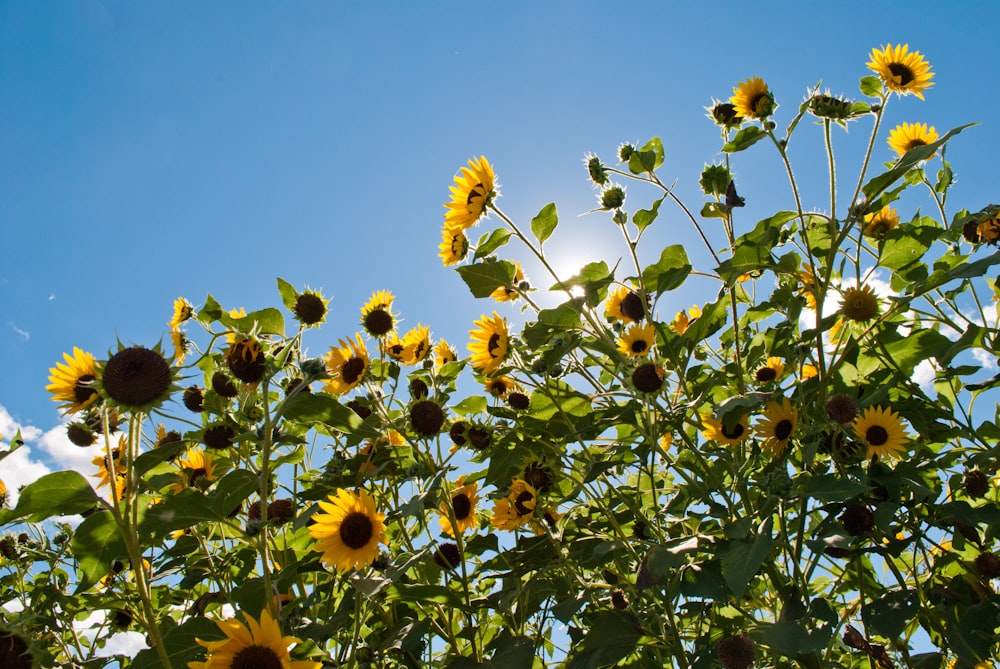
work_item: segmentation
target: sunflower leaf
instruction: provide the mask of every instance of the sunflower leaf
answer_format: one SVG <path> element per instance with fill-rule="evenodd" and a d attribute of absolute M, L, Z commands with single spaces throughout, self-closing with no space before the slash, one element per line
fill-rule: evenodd
<path fill-rule="evenodd" d="M 555 203 L 549 203 L 542 208 L 538 214 L 531 221 L 531 231 L 542 245 L 551 235 L 558 225 L 558 217 Z"/>
<path fill-rule="evenodd" d="M 72 515 L 92 509 L 98 501 L 98 497 L 91 486 L 83 476 L 74 470 L 64 470 L 45 475 L 23 489 L 14 509 L 0 511 L 0 524 L 5 524 L 14 520 L 25 519 L 29 522 L 38 522 L 54 515 Z"/>
<path fill-rule="evenodd" d="M 769 553 L 772 545 L 773 519 L 770 515 L 760 527 L 757 538 L 736 541 L 732 541 L 721 556 L 724 577 L 734 595 L 738 598 L 742 597 L 748 584 L 763 564 Z"/>
<path fill-rule="evenodd" d="M 649 210 L 639 210 L 634 213 L 632 217 L 632 221 L 636 228 L 641 232 L 652 223 L 658 217 L 658 209 L 664 198 L 660 198 L 659 200 L 655 201 Z"/>
<path fill-rule="evenodd" d="M 874 199 L 900 178 L 906 175 L 908 171 L 918 163 L 931 158 L 951 137 L 976 124 L 970 123 L 953 129 L 936 141 L 910 149 L 887 171 L 873 178 L 863 186 L 862 191 L 868 200 Z"/>
<path fill-rule="evenodd" d="M 650 265 L 643 269 L 642 276 L 643 283 L 647 290 L 653 291 L 658 295 L 670 290 L 674 290 L 682 285 L 692 270 L 689 259 L 682 245 L 672 245 L 664 248 L 658 261 L 654 264 Z"/>
<path fill-rule="evenodd" d="M 868 97 L 879 98 L 883 95 L 883 88 L 881 80 L 877 76 L 871 75 L 860 78 L 859 85 L 860 92 Z"/>
<path fill-rule="evenodd" d="M 293 285 L 278 276 L 277 281 L 279 294 L 285 307 L 290 310 L 294 310 L 297 298 L 297 292 Z"/>
<path fill-rule="evenodd" d="M 486 260 L 485 261 L 458 267 L 457 271 L 471 291 L 474 297 L 480 298 L 489 297 L 497 288 L 511 285 L 516 271 L 514 264 L 508 261 Z"/>
<path fill-rule="evenodd" d="M 486 257 L 493 253 L 496 249 L 506 245 L 512 233 L 508 230 L 504 228 L 496 228 L 491 233 L 482 236 L 477 244 L 474 260 L 478 260 Z"/>
<path fill-rule="evenodd" d="M 111 573 L 114 560 L 126 557 L 127 551 L 112 514 L 107 511 L 101 511 L 91 515 L 84 519 L 73 534 L 72 543 L 74 557 L 78 560 L 82 573 L 75 592 L 81 592 L 87 589 L 101 578 Z"/>
<path fill-rule="evenodd" d="M 754 125 L 751 125 L 744 128 L 737 133 L 731 141 L 726 143 L 722 148 L 723 152 L 732 153 L 744 150 L 766 137 L 766 133 L 760 128 Z"/>

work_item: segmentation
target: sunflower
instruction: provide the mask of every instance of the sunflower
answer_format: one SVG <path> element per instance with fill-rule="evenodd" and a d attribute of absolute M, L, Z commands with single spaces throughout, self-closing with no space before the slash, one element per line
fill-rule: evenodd
<path fill-rule="evenodd" d="M 900 220 L 896 210 L 889 207 L 889 205 L 885 205 L 877 212 L 864 215 L 865 226 L 863 230 L 864 234 L 875 239 L 884 239 L 888 232 L 893 229 L 899 224 Z"/>
<path fill-rule="evenodd" d="M 702 315 L 699 306 L 693 305 L 690 310 L 677 312 L 675 318 L 669 325 L 670 329 L 679 335 L 683 335 L 693 322 L 695 320 Z"/>
<path fill-rule="evenodd" d="M 800 374 L 800 380 L 805 380 L 816 377 L 818 376 L 819 372 L 818 368 L 814 365 L 810 363 L 803 363 Z"/>
<path fill-rule="evenodd" d="M 235 377 L 245 383 L 257 383 L 262 379 L 266 369 L 266 358 L 262 347 L 256 339 L 244 337 L 234 337 L 224 355 L 228 367 Z"/>
<path fill-rule="evenodd" d="M 442 234 L 442 241 L 439 247 L 440 250 L 439 255 L 442 260 L 443 266 L 450 266 L 455 265 L 461 262 L 466 258 L 469 248 L 469 241 L 461 228 L 452 227 L 447 224 L 443 227 Z"/>
<path fill-rule="evenodd" d="M 605 310 L 607 320 L 616 320 L 627 324 L 645 319 L 648 302 L 643 305 L 643 299 L 638 292 L 624 285 L 619 285 L 614 288 L 609 296 Z"/>
<path fill-rule="evenodd" d="M 479 483 L 464 484 L 465 476 L 461 475 L 455 483 L 455 488 L 451 494 L 451 502 L 450 509 L 447 501 L 440 505 L 440 523 L 444 534 L 454 537 L 456 528 L 459 533 L 463 533 L 469 529 L 475 529 L 478 525 L 476 517 L 476 505 L 478 501 L 477 489 Z M 451 519 L 454 512 L 454 525 Z"/>
<path fill-rule="evenodd" d="M 119 437 L 118 446 L 111 451 L 110 458 L 106 447 L 102 455 L 94 457 L 92 462 L 98 469 L 97 473 L 91 476 L 99 479 L 98 489 L 110 484 L 113 476 L 115 481 L 115 501 L 120 500 L 124 497 L 127 479 L 125 472 L 124 455 L 127 447 L 124 435 Z"/>
<path fill-rule="evenodd" d="M 175 365 L 182 365 L 186 357 L 190 343 L 189 339 L 183 331 L 173 328 L 170 332 L 171 339 L 174 349 L 174 355 L 173 360 Z"/>
<path fill-rule="evenodd" d="M 648 322 L 644 324 L 634 323 L 628 327 L 623 335 L 618 341 L 617 350 L 623 354 L 630 358 L 642 357 L 648 354 L 655 342 L 655 329 L 652 323 Z"/>
<path fill-rule="evenodd" d="M 53 395 L 52 400 L 63 403 L 58 407 L 65 414 L 71 414 L 86 409 L 98 399 L 98 392 L 94 384 L 97 378 L 97 365 L 93 355 L 74 346 L 72 355 L 64 353 L 65 364 L 57 362 L 55 368 L 50 368 L 49 385 L 45 388 Z"/>
<path fill-rule="evenodd" d="M 784 364 L 782 358 L 774 356 L 769 356 L 766 360 L 765 365 L 757 369 L 755 373 L 755 378 L 758 383 L 767 383 L 780 379 L 784 372 Z"/>
<path fill-rule="evenodd" d="M 495 500 L 491 523 L 498 529 L 513 531 L 528 523 L 533 519 L 537 501 L 537 494 L 534 488 L 524 480 L 513 479 L 508 496 Z"/>
<path fill-rule="evenodd" d="M 494 311 L 492 318 L 483 315 L 480 320 L 474 322 L 478 329 L 469 331 L 472 339 L 468 346 L 471 356 L 472 365 L 479 373 L 489 375 L 496 371 L 508 356 L 509 338 L 506 319 L 502 318 Z"/>
<path fill-rule="evenodd" d="M 415 365 L 421 363 L 432 350 L 431 341 L 428 327 L 418 324 L 417 326 L 406 333 L 401 342 L 403 347 L 402 356 L 402 362 L 406 365 Z"/>
<path fill-rule="evenodd" d="M 394 297 L 390 291 L 380 290 L 375 292 L 361 310 L 361 324 L 370 335 L 377 338 L 385 336 L 395 330 L 396 318 L 391 309 Z"/>
<path fill-rule="evenodd" d="M 976 228 L 976 232 L 979 242 L 985 242 L 991 244 L 996 244 L 1000 238 L 1000 217 L 994 216 L 981 221 Z"/>
<path fill-rule="evenodd" d="M 6 629 L 0 629 L 0 666 L 9 669 L 32 669 L 39 665 L 32 651 L 32 643 L 29 637 L 23 636 L 12 630 Z"/>
<path fill-rule="evenodd" d="M 313 549 L 322 552 L 321 561 L 329 566 L 335 567 L 341 572 L 346 572 L 360 565 L 370 564 L 379 554 L 378 542 L 389 543 L 385 534 L 384 515 L 377 512 L 372 498 L 363 490 L 358 495 L 343 489 L 337 489 L 336 496 L 331 495 L 324 501 L 317 502 L 323 511 L 314 515 L 309 530 L 310 536 L 317 541 Z"/>
<path fill-rule="evenodd" d="M 843 318 L 858 323 L 865 323 L 877 317 L 879 313 L 878 299 L 873 290 L 870 286 L 866 285 L 861 287 L 850 287 L 844 290 L 840 308 L 840 312 Z"/>
<path fill-rule="evenodd" d="M 930 70 L 930 65 L 918 51 L 909 52 L 907 44 L 894 46 L 890 45 L 884 46 L 881 50 L 873 49 L 871 55 L 871 61 L 867 63 L 867 67 L 876 73 L 887 87 L 898 95 L 913 94 L 923 100 L 923 91 L 933 85 L 931 81 L 934 75 Z"/>
<path fill-rule="evenodd" d="M 454 178 L 455 184 L 450 187 L 452 200 L 444 205 L 448 210 L 445 215 L 446 226 L 464 230 L 477 223 L 486 213 L 487 207 L 496 196 L 496 186 L 493 168 L 483 156 L 478 159 L 470 159 L 469 166 L 461 168 L 461 173 Z"/>
<path fill-rule="evenodd" d="M 342 395 L 356 387 L 362 380 L 369 366 L 369 355 L 359 333 L 355 334 L 355 340 L 339 340 L 340 348 L 332 347 L 325 357 L 325 362 L 331 377 L 325 385 L 325 389 L 333 394 Z"/>
<path fill-rule="evenodd" d="M 800 296 L 804 298 L 809 309 L 815 310 L 817 301 L 816 298 L 816 278 L 810 265 L 805 265 L 802 270 L 797 271 L 800 284 L 797 291 Z"/>
<path fill-rule="evenodd" d="M 214 456 L 205 453 L 203 449 L 196 447 L 188 450 L 179 463 L 181 469 L 180 480 L 171 487 L 172 492 L 177 493 L 189 487 L 202 488 L 216 480 Z"/>
<path fill-rule="evenodd" d="M 116 406 L 124 410 L 147 412 L 168 399 L 173 388 L 173 370 L 160 351 L 158 344 L 153 350 L 140 346 L 122 347 L 102 365 L 99 374 L 103 393 Z"/>
<path fill-rule="evenodd" d="M 763 418 L 756 426 L 758 435 L 764 440 L 763 449 L 769 453 L 772 458 L 778 458 L 784 453 L 795 430 L 798 416 L 797 408 L 789 402 L 788 398 L 782 398 L 781 402 L 775 401 L 770 402 L 765 406 Z"/>
<path fill-rule="evenodd" d="M 5 509 L 8 505 L 8 499 L 7 488 L 4 482 L 0 479 L 0 509 Z"/>
<path fill-rule="evenodd" d="M 730 103 L 734 106 L 736 114 L 741 117 L 748 118 L 765 119 L 773 113 L 776 107 L 774 99 L 765 82 L 760 77 L 751 77 L 744 82 L 734 87 Z"/>
<path fill-rule="evenodd" d="M 454 350 L 446 341 L 442 339 L 438 343 L 433 349 L 434 357 L 434 363 L 435 367 L 441 367 L 457 360 L 457 356 Z"/>
<path fill-rule="evenodd" d="M 724 445 L 733 445 L 746 439 L 750 434 L 747 415 L 741 415 L 737 422 L 731 427 L 726 427 L 723 422 L 708 414 L 701 414 L 701 420 L 703 425 L 702 436 L 707 440 Z"/>
<path fill-rule="evenodd" d="M 278 622 L 272 618 L 269 609 L 265 607 L 261 613 L 259 622 L 245 613 L 246 624 L 235 618 L 215 622 L 227 638 L 219 641 L 205 641 L 196 637 L 196 642 L 207 650 L 207 658 L 204 662 L 196 661 L 188 662 L 189 669 L 321 669 L 323 663 L 304 660 L 292 660 L 289 651 L 289 646 L 302 642 L 299 638 L 282 635 Z"/>
<path fill-rule="evenodd" d="M 403 362 L 405 357 L 405 347 L 403 341 L 394 330 L 381 340 L 381 347 L 384 353 L 397 362 Z"/>
<path fill-rule="evenodd" d="M 725 130 L 729 130 L 738 127 L 743 121 L 733 104 L 729 102 L 723 102 L 713 99 L 711 106 L 705 108 L 708 113 L 707 117 Z"/>
<path fill-rule="evenodd" d="M 191 319 L 194 315 L 194 306 L 188 300 L 183 297 L 179 297 L 174 301 L 173 308 L 173 315 L 167 325 L 174 331 L 181 325 Z"/>
<path fill-rule="evenodd" d="M 890 147 L 900 156 L 906 154 L 909 150 L 935 142 L 939 138 L 934 126 L 928 127 L 926 123 L 922 124 L 915 123 L 911 124 L 905 122 L 891 130 L 887 141 Z"/>
<path fill-rule="evenodd" d="M 517 388 L 517 384 L 510 377 L 504 376 L 497 376 L 495 377 L 489 377 L 484 380 L 484 384 L 488 392 L 495 397 L 502 399 L 507 396 L 508 393 Z"/>
<path fill-rule="evenodd" d="M 497 302 L 504 302 L 516 300 L 519 296 L 518 289 L 519 285 L 524 281 L 525 277 L 521 264 L 519 262 L 515 264 L 515 272 L 512 285 L 506 286 L 500 286 L 493 291 L 490 296 Z"/>
<path fill-rule="evenodd" d="M 880 407 L 869 407 L 862 412 L 860 416 L 855 419 L 852 426 L 856 436 L 867 445 L 867 457 L 896 458 L 903 452 L 907 436 L 899 415 L 891 410 Z"/>
<path fill-rule="evenodd" d="M 297 320 L 304 325 L 308 327 L 321 324 L 324 321 L 327 314 L 329 300 L 325 300 L 321 293 L 307 289 L 303 292 L 297 294 L 292 310 Z"/>

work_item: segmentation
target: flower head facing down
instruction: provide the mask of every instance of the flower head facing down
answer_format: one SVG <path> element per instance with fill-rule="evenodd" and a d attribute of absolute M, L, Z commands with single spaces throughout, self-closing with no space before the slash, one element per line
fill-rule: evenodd
<path fill-rule="evenodd" d="M 900 220 L 896 210 L 889 207 L 889 205 L 885 205 L 877 212 L 870 213 L 865 215 L 863 233 L 867 236 L 877 240 L 884 239 L 888 233 L 898 225 Z"/>
<path fill-rule="evenodd" d="M 190 487 L 203 489 L 218 478 L 215 473 L 215 459 L 213 455 L 207 453 L 201 448 L 196 447 L 188 450 L 178 463 L 181 467 L 180 480 L 171 488 L 176 494 L 184 489 Z"/>
<path fill-rule="evenodd" d="M 923 100 L 923 91 L 933 85 L 932 79 L 934 75 L 924 57 L 917 51 L 910 52 L 907 44 L 897 46 L 887 45 L 879 49 L 873 49 L 867 67 L 877 74 L 887 88 L 898 95 L 913 94 Z"/>
<path fill-rule="evenodd" d="M 428 356 L 432 349 L 430 336 L 428 327 L 418 324 L 417 326 L 406 333 L 401 342 L 403 347 L 402 354 L 402 362 L 406 365 L 415 365 L 421 363 Z"/>
<path fill-rule="evenodd" d="M 470 160 L 468 167 L 462 167 L 460 173 L 454 177 L 454 185 L 450 187 L 451 201 L 444 204 L 448 210 L 445 215 L 446 226 L 455 229 L 465 230 L 478 222 L 486 213 L 487 207 L 497 195 L 494 170 L 484 156 Z"/>
<path fill-rule="evenodd" d="M 902 420 L 898 414 L 890 409 L 879 407 L 868 407 L 852 423 L 853 430 L 859 439 L 867 445 L 867 457 L 896 458 L 904 451 L 907 437 Z"/>
<path fill-rule="evenodd" d="M 879 306 L 877 296 L 869 285 L 859 287 L 850 287 L 844 290 L 840 307 L 840 312 L 843 318 L 856 323 L 866 323 L 879 315 Z"/>
<path fill-rule="evenodd" d="M 360 334 L 356 334 L 354 340 L 339 340 L 340 347 L 331 347 L 324 359 L 331 377 L 325 385 L 325 389 L 333 394 L 342 395 L 355 388 L 362 380 L 369 366 L 369 358 L 367 350 Z"/>
<path fill-rule="evenodd" d="M 463 474 L 457 481 L 451 495 L 451 510 L 447 501 L 443 502 L 440 507 L 440 523 L 444 534 L 455 538 L 456 528 L 459 533 L 463 533 L 467 530 L 476 528 L 477 524 L 476 517 L 476 507 L 478 500 L 478 483 L 465 484 L 465 477 Z M 454 515 L 454 524 L 452 520 L 452 511 Z"/>
<path fill-rule="evenodd" d="M 490 296 L 497 302 L 506 302 L 516 300 L 519 296 L 519 286 L 526 279 L 521 265 L 519 262 L 515 264 L 515 273 L 511 285 L 500 286 L 493 291 Z"/>
<path fill-rule="evenodd" d="M 784 373 L 785 367 L 782 358 L 774 356 L 769 356 L 766 360 L 765 364 L 756 370 L 755 374 L 755 378 L 758 383 L 768 383 L 779 380 Z"/>
<path fill-rule="evenodd" d="M 760 77 L 752 77 L 734 87 L 730 102 L 734 107 L 737 114 L 743 118 L 765 119 L 771 115 L 777 107 L 774 98 L 766 83 Z"/>
<path fill-rule="evenodd" d="M 262 610 L 259 622 L 245 613 L 246 624 L 235 618 L 215 622 L 226 638 L 216 641 L 205 641 L 196 637 L 197 643 L 206 649 L 207 657 L 205 661 L 188 662 L 188 669 L 320 669 L 323 663 L 291 659 L 289 647 L 302 641 L 297 637 L 283 636 L 278 622 L 271 617 L 270 610 L 266 607 Z"/>
<path fill-rule="evenodd" d="M 64 353 L 65 364 L 57 362 L 55 367 L 50 369 L 49 384 L 45 389 L 52 394 L 53 401 L 61 402 L 59 409 L 65 414 L 70 414 L 85 410 L 97 401 L 99 396 L 95 383 L 97 379 L 97 364 L 93 355 L 74 346 L 72 355 Z"/>
<path fill-rule="evenodd" d="M 928 127 L 926 123 L 922 124 L 916 123 L 912 124 L 904 122 L 890 131 L 887 141 L 890 147 L 901 157 L 914 148 L 930 144 L 938 140 L 938 134 L 934 126 Z"/>
<path fill-rule="evenodd" d="M 229 369 L 236 378 L 246 383 L 257 383 L 262 379 L 266 370 L 266 358 L 262 346 L 256 339 L 245 337 L 234 337 L 230 343 L 225 353 L 225 360 Z"/>
<path fill-rule="evenodd" d="M 503 363 L 508 355 L 509 337 L 506 320 L 494 312 L 492 317 L 483 316 L 474 323 L 477 329 L 470 331 L 471 341 L 468 346 L 471 356 L 472 366 L 480 373 L 488 375 L 494 373 Z"/>
<path fill-rule="evenodd" d="M 370 564 L 379 554 L 379 543 L 389 543 L 385 534 L 384 515 L 376 511 L 374 500 L 364 490 L 356 494 L 339 488 L 334 495 L 328 496 L 327 500 L 318 502 L 321 512 L 314 515 L 309 530 L 310 536 L 317 541 L 313 549 L 322 552 L 321 561 L 343 573 L 362 565 Z"/>
<path fill-rule="evenodd" d="M 394 331 L 396 326 L 396 317 L 391 310 L 394 297 L 390 291 L 380 290 L 375 292 L 361 309 L 361 323 L 365 330 L 373 337 L 380 338 Z"/>
<path fill-rule="evenodd" d="M 787 449 L 790 440 L 796 429 L 798 414 L 797 408 L 786 398 L 782 398 L 780 402 L 776 401 L 769 402 L 765 408 L 763 417 L 756 427 L 757 433 L 764 442 L 762 448 L 774 459 L 779 458 Z"/>
<path fill-rule="evenodd" d="M 670 329 L 678 335 L 683 335 L 694 321 L 702 315 L 699 306 L 693 305 L 689 310 L 677 312 L 674 320 L 669 324 Z"/>
<path fill-rule="evenodd" d="M 434 366 L 439 368 L 449 363 L 455 362 L 457 359 L 456 351 L 444 340 L 440 339 L 433 349 L 434 359 Z"/>
<path fill-rule="evenodd" d="M 707 116 L 717 125 L 728 131 L 739 126 L 744 121 L 737 111 L 735 105 L 730 102 L 721 102 L 713 99 L 713 104 L 705 108 L 708 112 Z"/>
<path fill-rule="evenodd" d="M 513 531 L 525 525 L 533 519 L 537 502 L 537 493 L 533 486 L 520 479 L 513 479 L 508 495 L 495 501 L 491 523 L 498 529 Z"/>
<path fill-rule="evenodd" d="M 628 357 L 633 358 L 641 357 L 647 355 L 650 351 L 655 343 L 655 328 L 652 323 L 648 322 L 643 324 L 635 323 L 628 327 L 618 341 L 617 350 Z"/>
<path fill-rule="evenodd" d="M 173 313 L 172 318 L 168 322 L 168 326 L 174 331 L 194 316 L 194 306 L 188 300 L 183 297 L 179 297 L 174 301 L 173 308 Z"/>
<path fill-rule="evenodd" d="M 321 324 L 324 321 L 327 314 L 329 301 L 323 298 L 321 294 L 317 292 L 309 290 L 305 291 L 296 295 L 294 305 L 292 310 L 297 320 L 303 325 L 308 327 Z"/>
<path fill-rule="evenodd" d="M 462 229 L 458 227 L 452 227 L 447 224 L 443 227 L 442 234 L 442 241 L 439 247 L 439 256 L 442 260 L 442 264 L 446 267 L 458 264 L 464 260 L 468 254 L 470 244 Z"/>
<path fill-rule="evenodd" d="M 702 414 L 701 418 L 703 426 L 702 435 L 706 440 L 715 442 L 724 445 L 730 445 L 738 443 L 748 438 L 750 434 L 748 419 L 747 415 L 741 415 L 738 420 L 729 427 L 721 421 L 709 414 Z"/>

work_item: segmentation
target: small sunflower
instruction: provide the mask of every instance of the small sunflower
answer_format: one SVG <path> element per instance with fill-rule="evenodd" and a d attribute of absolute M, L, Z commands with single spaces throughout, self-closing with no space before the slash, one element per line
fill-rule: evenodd
<path fill-rule="evenodd" d="M 493 291 L 490 296 L 497 302 L 506 302 L 516 300 L 519 296 L 518 287 L 525 279 L 523 268 L 519 262 L 515 264 L 515 272 L 512 285 L 508 286 L 500 286 Z"/>
<path fill-rule="evenodd" d="M 418 323 L 418 325 L 406 333 L 401 342 L 403 346 L 402 358 L 402 362 L 407 365 L 415 365 L 421 363 L 428 355 L 432 349 L 429 328 Z"/>
<path fill-rule="evenodd" d="M 171 489 L 174 493 L 178 493 L 188 487 L 203 488 L 217 479 L 215 472 L 215 458 L 210 454 L 206 454 L 203 449 L 196 447 L 188 450 L 179 462 L 181 469 L 179 481 L 173 485 Z"/>
<path fill-rule="evenodd" d="M 920 53 L 916 51 L 910 52 L 907 44 L 897 46 L 887 45 L 880 49 L 873 49 L 871 55 L 871 61 L 867 63 L 867 67 L 877 74 L 887 87 L 898 95 L 913 94 L 923 100 L 923 91 L 932 86 L 932 79 L 934 75 L 929 64 Z"/>
<path fill-rule="evenodd" d="M 852 426 L 856 436 L 867 445 L 867 457 L 871 458 L 877 455 L 881 458 L 897 458 L 904 451 L 907 437 L 902 421 L 899 415 L 891 410 L 880 407 L 869 407 L 862 412 L 860 416 L 855 419 Z"/>
<path fill-rule="evenodd" d="M 476 517 L 476 505 L 479 499 L 477 493 L 478 483 L 465 484 L 465 475 L 459 477 L 451 494 L 451 510 L 447 502 L 442 503 L 440 507 L 440 523 L 444 534 L 451 537 L 455 537 L 455 530 L 462 534 L 469 529 L 475 529 L 478 525 Z M 453 525 L 450 517 L 453 510 L 455 521 Z"/>
<path fill-rule="evenodd" d="M 390 291 L 380 290 L 375 292 L 361 310 L 361 323 L 367 332 L 373 337 L 380 338 L 394 331 L 396 326 L 396 318 L 391 309 L 394 297 Z"/>
<path fill-rule="evenodd" d="M 508 496 L 495 500 L 491 523 L 498 529 L 513 531 L 525 525 L 533 519 L 537 502 L 537 494 L 534 488 L 524 480 L 514 479 L 511 484 Z"/>
<path fill-rule="evenodd" d="M 674 320 L 669 325 L 670 329 L 679 335 L 683 335 L 694 321 L 702 315 L 699 306 L 693 305 L 687 312 L 683 310 L 677 313 Z"/>
<path fill-rule="evenodd" d="M 272 618 L 269 610 L 266 606 L 262 611 L 259 622 L 245 613 L 246 624 L 235 618 L 215 622 L 227 638 L 217 641 L 204 641 L 197 637 L 196 642 L 207 650 L 207 660 L 187 662 L 189 669 L 321 669 L 323 663 L 304 660 L 292 660 L 289 651 L 289 646 L 302 642 L 299 638 L 282 635 L 278 622 Z"/>
<path fill-rule="evenodd" d="M 7 488 L 4 482 L 0 479 L 0 509 L 7 508 L 8 504 L 8 497 Z"/>
<path fill-rule="evenodd" d="M 457 360 L 457 356 L 454 350 L 445 340 L 441 339 L 433 349 L 434 357 L 434 365 L 438 368 Z"/>
<path fill-rule="evenodd" d="M 517 384 L 509 376 L 498 376 L 494 377 L 489 377 L 484 380 L 484 384 L 488 392 L 495 397 L 502 399 L 506 397 L 508 393 L 517 388 Z"/>
<path fill-rule="evenodd" d="M 384 515 L 377 512 L 372 498 L 364 490 L 357 494 L 339 488 L 334 495 L 328 496 L 327 500 L 318 502 L 321 512 L 314 515 L 309 530 L 310 536 L 317 541 L 313 549 L 322 552 L 321 561 L 344 573 L 360 565 L 366 565 L 375 560 L 379 552 L 379 542 L 389 543 L 385 534 Z"/>
<path fill-rule="evenodd" d="M 304 325 L 308 327 L 321 324 L 324 321 L 327 314 L 329 301 L 324 299 L 322 295 L 318 292 L 307 290 L 296 295 L 295 303 L 292 310 L 297 320 Z"/>
<path fill-rule="evenodd" d="M 8 629 L 0 629 L 0 665 L 6 669 L 32 669 L 39 666 L 32 652 L 32 644 L 30 638 Z"/>
<path fill-rule="evenodd" d="M 329 392 L 339 395 L 345 394 L 357 386 L 363 378 L 369 366 L 369 356 L 360 334 L 355 334 L 355 340 L 339 340 L 340 348 L 332 347 L 324 359 L 331 377 L 325 385 L 325 389 Z"/>
<path fill-rule="evenodd" d="M 97 377 L 97 364 L 93 355 L 74 346 L 72 355 L 64 353 L 65 364 L 57 362 L 55 368 L 50 368 L 49 385 L 45 388 L 53 395 L 52 400 L 63 403 L 58 407 L 65 414 L 70 414 L 85 410 L 97 400 L 99 395 L 95 385 Z"/>
<path fill-rule="evenodd" d="M 714 441 L 719 444 L 726 445 L 731 445 L 736 444 L 746 439 L 750 434 L 748 419 L 747 415 L 743 414 L 731 428 L 727 428 L 722 422 L 709 414 L 701 414 L 701 418 L 703 426 L 702 435 L 707 441 Z"/>
<path fill-rule="evenodd" d="M 715 124 L 726 130 L 730 130 L 739 126 L 743 120 L 737 111 L 735 106 L 730 102 L 721 102 L 713 99 L 712 105 L 705 108 L 708 113 L 707 117 L 712 120 Z"/>
<path fill-rule="evenodd" d="M 864 234 L 878 240 L 884 239 L 889 231 L 893 229 L 899 224 L 900 220 L 896 210 L 889 207 L 889 205 L 885 205 L 877 212 L 870 213 L 864 216 L 865 225 L 863 231 Z"/>
<path fill-rule="evenodd" d="M 127 447 L 124 436 L 121 436 L 117 447 L 112 450 L 110 456 L 105 448 L 103 454 L 92 459 L 92 463 L 98 468 L 98 473 L 91 475 L 99 480 L 97 487 L 98 489 L 111 484 L 113 475 L 115 482 L 115 501 L 123 499 L 125 492 L 127 478 L 125 473 L 124 454 Z"/>
<path fill-rule="evenodd" d="M 443 227 L 442 234 L 442 241 L 439 247 L 440 251 L 439 253 L 444 267 L 455 265 L 463 261 L 467 256 L 469 249 L 469 241 L 461 228 L 452 227 L 447 224 Z"/>
<path fill-rule="evenodd" d="M 243 337 L 235 337 L 225 352 L 225 359 L 228 367 L 236 378 L 246 383 L 256 383 L 262 379 L 266 369 L 266 357 L 260 344 L 256 339 Z"/>
<path fill-rule="evenodd" d="M 926 123 L 922 124 L 917 123 L 911 124 L 905 122 L 891 130 L 887 141 L 889 145 L 900 157 L 906 154 L 909 150 L 935 142 L 939 138 L 934 126 L 928 127 Z"/>
<path fill-rule="evenodd" d="M 781 357 L 769 356 L 766 360 L 765 365 L 757 369 L 755 373 L 755 378 L 758 383 L 768 383 L 780 379 L 784 373 L 784 363 Z"/>
<path fill-rule="evenodd" d="M 648 301 L 644 306 L 642 298 L 638 292 L 620 284 L 614 288 L 608 298 L 605 311 L 608 320 L 616 320 L 626 324 L 640 321 L 645 318 Z"/>
<path fill-rule="evenodd" d="M 486 213 L 487 207 L 496 196 L 496 186 L 493 168 L 482 155 L 480 159 L 470 159 L 469 166 L 461 168 L 461 173 L 454 178 L 455 185 L 450 187 L 452 200 L 444 205 L 448 210 L 445 215 L 446 226 L 465 230 L 478 222 Z"/>
<path fill-rule="evenodd" d="M 787 398 L 782 398 L 781 402 L 775 401 L 770 402 L 765 406 L 763 418 L 756 426 L 758 435 L 764 440 L 763 449 L 769 453 L 772 458 L 778 458 L 784 453 L 795 430 L 797 424 L 798 412 L 796 407 L 790 403 Z"/>
<path fill-rule="evenodd" d="M 737 114 L 742 117 L 747 118 L 765 119 L 771 115 L 776 108 L 774 98 L 765 82 L 760 77 L 752 77 L 735 87 L 730 102 L 734 107 Z"/>
<path fill-rule="evenodd" d="M 100 367 L 99 376 L 104 395 L 120 409 L 145 412 L 168 399 L 173 386 L 173 370 L 161 353 L 158 345 L 153 349 L 138 346 L 122 347 Z"/>
<path fill-rule="evenodd" d="M 494 373 L 502 365 L 508 354 L 509 342 L 509 336 L 506 320 L 494 312 L 492 318 L 484 315 L 474 323 L 478 329 L 469 331 L 472 339 L 468 347 L 471 354 L 471 362 L 474 368 L 480 373 L 488 375 Z"/>
<path fill-rule="evenodd" d="M 190 346 L 190 342 L 185 332 L 177 329 L 170 330 L 171 339 L 174 349 L 173 363 L 179 366 L 183 364 Z"/>
<path fill-rule="evenodd" d="M 814 365 L 810 363 L 804 363 L 801 368 L 800 377 L 801 380 L 805 380 L 817 377 L 819 373 L 818 368 Z"/>
<path fill-rule="evenodd" d="M 642 357 L 648 354 L 652 348 L 655 342 L 655 329 L 652 323 L 648 322 L 644 324 L 635 323 L 629 326 L 623 335 L 618 341 L 617 350 L 623 354 L 630 358 Z"/>
<path fill-rule="evenodd" d="M 805 265 L 802 270 L 798 270 L 799 286 L 797 291 L 800 296 L 804 298 L 809 309 L 815 310 L 817 301 L 816 296 L 816 278 L 813 273 L 811 265 Z"/>
<path fill-rule="evenodd" d="M 402 340 L 394 330 L 381 340 L 381 347 L 384 353 L 397 362 L 404 362 L 405 358 L 405 346 Z"/>
<path fill-rule="evenodd" d="M 977 242 L 983 242 L 996 245 L 1000 238 L 1000 217 L 993 216 L 980 222 L 976 228 Z"/>
<path fill-rule="evenodd" d="M 840 312 L 843 318 L 858 323 L 865 323 L 879 316 L 879 308 L 878 299 L 873 290 L 870 286 L 865 285 L 861 287 L 850 287 L 843 291 Z"/>
<path fill-rule="evenodd" d="M 173 315 L 167 325 L 173 330 L 178 329 L 181 325 L 191 319 L 194 315 L 194 306 L 188 300 L 183 297 L 179 297 L 174 301 L 173 308 Z"/>

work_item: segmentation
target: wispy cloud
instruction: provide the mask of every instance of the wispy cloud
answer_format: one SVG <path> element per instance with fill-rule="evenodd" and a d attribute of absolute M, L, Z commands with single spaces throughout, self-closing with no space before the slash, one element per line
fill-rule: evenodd
<path fill-rule="evenodd" d="M 25 341 L 30 341 L 30 332 L 21 329 L 16 326 L 13 322 L 9 322 L 10 326 L 15 333 L 23 337 Z"/>

